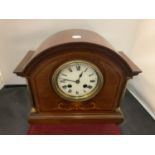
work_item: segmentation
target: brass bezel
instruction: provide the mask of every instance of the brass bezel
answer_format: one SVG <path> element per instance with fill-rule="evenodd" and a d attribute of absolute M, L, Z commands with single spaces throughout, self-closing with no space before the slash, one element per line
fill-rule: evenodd
<path fill-rule="evenodd" d="M 69 61 L 59 66 L 54 73 L 52 77 L 52 84 L 55 91 L 58 95 L 64 99 L 71 101 L 77 102 L 81 101 L 85 101 L 90 99 L 97 95 L 98 93 L 101 89 L 103 85 L 103 76 L 101 72 L 97 66 L 92 63 L 88 61 L 82 60 L 72 60 L 74 61 Z M 85 95 L 81 96 L 74 96 L 66 94 L 59 88 L 57 80 L 59 74 L 63 69 L 72 64 L 74 63 L 84 63 L 90 65 L 95 71 L 98 77 L 98 81 L 96 86 L 94 90 L 89 93 Z"/>

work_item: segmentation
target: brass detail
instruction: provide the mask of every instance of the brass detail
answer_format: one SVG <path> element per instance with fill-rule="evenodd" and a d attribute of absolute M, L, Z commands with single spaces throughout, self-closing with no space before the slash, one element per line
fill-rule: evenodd
<path fill-rule="evenodd" d="M 58 95 L 64 99 L 71 101 L 77 102 L 81 101 L 85 101 L 90 99 L 94 97 L 94 96 L 98 94 L 98 93 L 101 89 L 103 85 L 103 76 L 101 72 L 96 65 L 95 65 L 90 62 L 83 60 L 73 60 L 75 61 L 70 61 L 65 63 L 58 67 L 58 68 L 54 73 L 52 79 L 52 84 L 55 91 Z M 87 64 L 92 67 L 95 71 L 98 77 L 98 81 L 96 86 L 94 90 L 93 90 L 89 93 L 85 95 L 81 96 L 73 96 L 66 94 L 59 88 L 57 80 L 58 76 L 63 69 L 72 64 L 74 63 L 83 63 Z"/>
<path fill-rule="evenodd" d="M 36 110 L 33 106 L 31 109 L 31 113 L 37 112 L 36 111 Z"/>
<path fill-rule="evenodd" d="M 74 102 L 70 103 L 67 107 L 66 104 L 67 103 L 61 103 L 63 102 L 59 103 L 57 108 L 54 109 L 57 110 L 65 110 L 65 111 L 80 110 L 84 111 L 87 110 L 99 110 L 101 109 L 97 107 L 95 102 L 91 102 L 88 104 L 87 102 L 88 106 L 85 106 L 85 104 L 80 102 Z"/>

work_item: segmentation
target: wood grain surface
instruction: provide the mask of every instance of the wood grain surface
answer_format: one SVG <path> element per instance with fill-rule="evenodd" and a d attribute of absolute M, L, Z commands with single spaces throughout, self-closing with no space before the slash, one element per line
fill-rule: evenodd
<path fill-rule="evenodd" d="M 81 30 L 69 30 L 60 32 L 50 37 L 44 42 L 41 45 L 36 51 L 30 51 L 25 57 L 14 71 L 17 75 L 22 76 L 27 78 L 28 84 L 31 92 L 35 110 L 37 110 L 30 115 L 30 123 L 49 123 L 76 122 L 101 122 L 105 123 L 110 122 L 119 123 L 123 120 L 122 113 L 117 111 L 117 110 L 120 105 L 123 94 L 126 87 L 127 81 L 134 76 L 139 74 L 141 71 L 129 58 L 122 53 L 117 53 L 114 49 L 104 38 L 97 34 L 97 33 L 85 30 Z M 100 70 L 103 75 L 104 79 L 104 83 L 102 88 L 100 92 L 93 98 L 87 101 L 76 102 L 68 101 L 62 98 L 56 94 L 52 86 L 52 78 L 53 74 L 58 67 L 64 63 L 73 60 L 85 60 L 90 62 L 97 66 Z M 73 39 L 72 36 L 75 35 L 80 35 L 82 39 Z"/>

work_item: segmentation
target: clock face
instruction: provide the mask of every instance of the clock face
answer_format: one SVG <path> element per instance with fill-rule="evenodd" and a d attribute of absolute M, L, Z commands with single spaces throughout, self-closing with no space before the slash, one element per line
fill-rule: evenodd
<path fill-rule="evenodd" d="M 52 80 L 53 86 L 57 94 L 63 98 L 68 100 L 75 101 L 84 101 L 89 99 L 93 97 L 98 93 L 101 88 L 103 83 L 103 79 L 102 74 L 98 68 L 93 64 L 89 62 L 81 60 L 74 60 L 76 61 L 71 61 L 64 64 L 59 67 L 55 72 Z"/>

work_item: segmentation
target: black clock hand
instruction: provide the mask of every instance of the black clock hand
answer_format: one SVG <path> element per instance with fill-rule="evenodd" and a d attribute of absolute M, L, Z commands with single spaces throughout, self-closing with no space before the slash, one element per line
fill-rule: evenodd
<path fill-rule="evenodd" d="M 83 73 L 83 71 L 79 76 L 78 80 L 80 80 L 81 76 L 82 78 Z"/>
<path fill-rule="evenodd" d="M 79 78 L 81 78 L 83 74 L 83 71 L 79 76 Z"/>
<path fill-rule="evenodd" d="M 63 79 L 61 80 L 67 81 L 76 82 L 76 81 L 68 79 Z"/>

